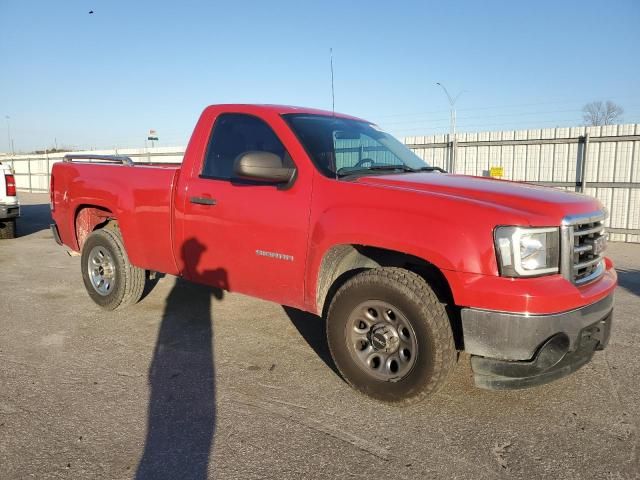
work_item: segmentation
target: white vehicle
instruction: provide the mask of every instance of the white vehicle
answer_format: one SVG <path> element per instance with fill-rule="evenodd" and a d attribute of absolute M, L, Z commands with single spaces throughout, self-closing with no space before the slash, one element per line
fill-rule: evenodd
<path fill-rule="evenodd" d="M 16 220 L 20 214 L 20 208 L 17 196 L 15 178 L 11 166 L 0 162 L 0 239 L 5 239 L 14 238 L 16 233 Z"/>

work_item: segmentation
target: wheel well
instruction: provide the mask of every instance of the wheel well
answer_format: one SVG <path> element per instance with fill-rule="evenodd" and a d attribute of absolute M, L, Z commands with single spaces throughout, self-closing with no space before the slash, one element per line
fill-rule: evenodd
<path fill-rule="evenodd" d="M 363 270 L 382 267 L 399 267 L 413 272 L 421 276 L 430 285 L 440 302 L 445 303 L 457 349 L 463 349 L 463 340 L 460 310 L 455 304 L 450 287 L 443 273 L 433 264 L 421 258 L 401 252 L 374 247 L 359 245 L 338 245 L 329 250 L 322 261 L 318 280 L 316 298 L 318 310 L 326 318 L 327 310 L 336 291 L 348 280 Z"/>
<path fill-rule="evenodd" d="M 95 230 L 104 226 L 113 218 L 113 213 L 108 209 L 103 207 L 91 205 L 82 205 L 77 208 L 74 225 L 79 251 L 84 243 L 89 234 Z"/>

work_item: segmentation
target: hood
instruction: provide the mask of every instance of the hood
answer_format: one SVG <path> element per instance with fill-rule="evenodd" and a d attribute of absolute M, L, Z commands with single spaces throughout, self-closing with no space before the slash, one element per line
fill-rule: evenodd
<path fill-rule="evenodd" d="M 554 188 L 538 186 L 525 183 L 462 175 L 442 174 L 434 172 L 413 173 L 367 176 L 358 177 L 355 181 L 360 184 L 384 188 L 400 189 L 417 193 L 442 195 L 465 201 L 487 204 L 499 208 L 506 208 L 529 216 L 533 215 L 543 217 L 539 221 L 557 225 L 565 215 L 595 212 L 603 208 L 599 201 L 591 197 Z"/>

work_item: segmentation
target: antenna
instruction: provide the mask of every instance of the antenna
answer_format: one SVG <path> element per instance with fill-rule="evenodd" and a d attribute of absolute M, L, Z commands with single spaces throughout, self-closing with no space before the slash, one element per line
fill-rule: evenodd
<path fill-rule="evenodd" d="M 330 49 L 330 56 L 331 78 L 331 83 L 332 105 L 332 112 L 335 117 L 335 104 L 334 83 L 334 79 L 333 58 L 333 52 L 331 47 Z"/>

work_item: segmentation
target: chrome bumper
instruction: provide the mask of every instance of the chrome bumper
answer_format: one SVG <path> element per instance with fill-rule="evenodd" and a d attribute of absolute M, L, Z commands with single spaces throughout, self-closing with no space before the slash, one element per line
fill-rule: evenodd
<path fill-rule="evenodd" d="M 20 208 L 19 204 L 0 204 L 0 219 L 5 219 L 16 218 L 20 216 Z"/>
<path fill-rule="evenodd" d="M 565 334 L 569 340 L 569 351 L 575 350 L 580 331 L 606 317 L 612 311 L 614 298 L 613 292 L 602 300 L 578 309 L 561 313 L 545 315 L 532 315 L 481 310 L 466 308 L 461 311 L 465 351 L 473 355 L 506 360 L 531 360 L 541 344 L 553 336 L 560 333 Z"/>
<path fill-rule="evenodd" d="M 463 331 L 466 351 L 471 354 L 471 363 L 476 386 L 488 389 L 512 389 L 529 387 L 549 382 L 569 374 L 589 362 L 595 351 L 604 349 L 609 341 L 613 316 L 613 292 L 602 300 L 579 309 L 553 315 L 523 315 L 467 309 L 462 310 Z"/>

